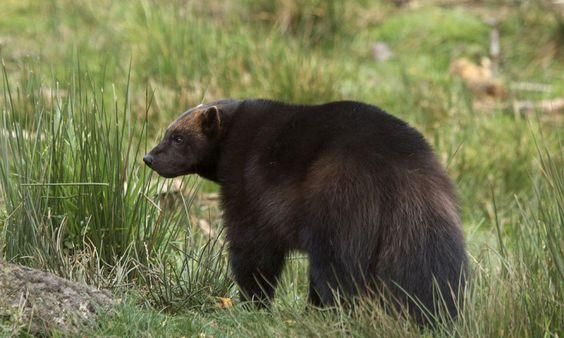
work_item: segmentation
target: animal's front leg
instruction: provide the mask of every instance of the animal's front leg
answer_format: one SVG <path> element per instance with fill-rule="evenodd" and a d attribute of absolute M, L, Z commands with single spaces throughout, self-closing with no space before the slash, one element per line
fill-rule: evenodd
<path fill-rule="evenodd" d="M 268 306 L 273 297 L 278 280 L 283 267 L 286 253 L 283 249 L 277 248 L 275 243 L 270 242 L 254 243 L 236 243 L 231 242 L 229 251 L 231 268 L 236 282 L 240 288 L 242 301 L 250 301 L 261 307 Z"/>

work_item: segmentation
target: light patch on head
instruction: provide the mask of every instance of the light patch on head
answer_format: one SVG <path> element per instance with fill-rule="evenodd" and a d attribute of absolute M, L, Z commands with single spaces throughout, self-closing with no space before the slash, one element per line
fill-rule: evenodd
<path fill-rule="evenodd" d="M 189 110 L 184 113 L 169 125 L 167 129 L 170 133 L 179 132 L 188 133 L 196 137 L 203 137 L 200 125 L 203 109 L 198 109 L 204 106 L 201 104 L 196 107 Z"/>

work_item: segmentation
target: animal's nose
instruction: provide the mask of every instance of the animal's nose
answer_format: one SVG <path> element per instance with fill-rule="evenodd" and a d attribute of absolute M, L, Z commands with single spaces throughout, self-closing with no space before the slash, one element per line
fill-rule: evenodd
<path fill-rule="evenodd" d="M 152 164 L 154 159 L 152 155 L 148 154 L 146 154 L 143 158 L 143 160 L 147 166 L 148 165 L 150 168 Z"/>

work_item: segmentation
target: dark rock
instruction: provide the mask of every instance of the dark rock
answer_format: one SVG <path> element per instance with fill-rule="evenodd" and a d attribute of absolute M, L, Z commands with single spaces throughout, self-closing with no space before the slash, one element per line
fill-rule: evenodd
<path fill-rule="evenodd" d="M 16 330 L 21 329 L 35 335 L 45 335 L 55 331 L 64 335 L 75 335 L 84 327 L 92 324 L 95 317 L 99 314 L 107 311 L 117 302 L 109 292 L 61 278 L 49 273 L 27 267 L 0 261 L 0 317 L 3 321 L 7 321 Z"/>

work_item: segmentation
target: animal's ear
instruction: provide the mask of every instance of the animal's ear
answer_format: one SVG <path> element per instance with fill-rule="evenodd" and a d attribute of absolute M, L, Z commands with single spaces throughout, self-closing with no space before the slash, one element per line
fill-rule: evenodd
<path fill-rule="evenodd" d="M 201 121 L 201 129 L 204 134 L 209 137 L 215 137 L 219 136 L 222 131 L 222 111 L 216 106 L 211 106 L 202 112 Z"/>

